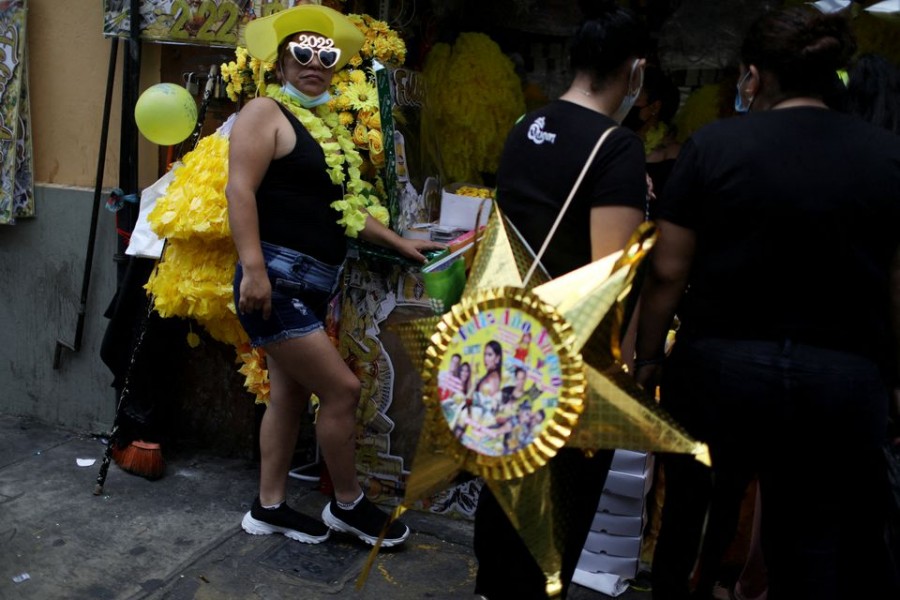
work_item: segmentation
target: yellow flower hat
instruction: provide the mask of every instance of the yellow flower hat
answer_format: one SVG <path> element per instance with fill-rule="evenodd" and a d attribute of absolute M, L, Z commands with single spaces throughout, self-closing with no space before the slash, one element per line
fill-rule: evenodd
<path fill-rule="evenodd" d="M 269 63 L 275 62 L 280 44 L 288 37 L 299 32 L 312 32 L 331 38 L 341 51 L 341 56 L 334 70 L 339 70 L 349 62 L 351 58 L 358 54 L 365 40 L 364 36 L 350 20 L 340 12 L 324 6 L 314 5 L 302 5 L 249 21 L 246 27 L 245 34 L 246 46 L 251 56 Z"/>

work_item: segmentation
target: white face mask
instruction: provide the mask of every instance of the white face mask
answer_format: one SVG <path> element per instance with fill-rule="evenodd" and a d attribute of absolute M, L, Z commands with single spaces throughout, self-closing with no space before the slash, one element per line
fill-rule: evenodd
<path fill-rule="evenodd" d="M 640 94 L 642 88 L 644 72 L 643 69 L 639 69 L 640 59 L 636 59 L 633 63 L 628 81 L 628 85 L 630 86 L 637 72 L 639 76 L 638 83 L 635 89 L 625 95 L 620 105 L 611 117 L 612 119 L 621 124 L 633 106 Z"/>
<path fill-rule="evenodd" d="M 293 98 L 302 106 L 307 109 L 316 107 L 329 101 L 331 98 L 330 92 L 327 90 L 318 96 L 312 97 L 304 93 L 288 82 L 285 82 L 282 87 L 282 91 Z"/>

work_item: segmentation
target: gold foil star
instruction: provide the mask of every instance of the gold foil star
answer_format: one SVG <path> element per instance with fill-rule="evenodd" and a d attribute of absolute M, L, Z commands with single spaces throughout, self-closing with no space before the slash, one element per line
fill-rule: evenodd
<path fill-rule="evenodd" d="M 636 269 L 655 241 L 653 226 L 644 223 L 624 250 L 553 280 L 541 268 L 533 269 L 536 258 L 508 221 L 495 208 L 478 249 L 461 299 L 445 315 L 405 323 L 394 328 L 422 376 L 426 414 L 402 505 L 395 510 L 395 518 L 415 503 L 449 486 L 462 470 L 482 476 L 546 575 L 548 596 L 561 592 L 561 557 L 554 539 L 567 526 L 554 512 L 548 462 L 565 445 L 589 452 L 611 448 L 690 453 L 708 465 L 708 449 L 690 437 L 635 384 L 620 364 L 617 345 L 621 300 L 628 294 Z"/>

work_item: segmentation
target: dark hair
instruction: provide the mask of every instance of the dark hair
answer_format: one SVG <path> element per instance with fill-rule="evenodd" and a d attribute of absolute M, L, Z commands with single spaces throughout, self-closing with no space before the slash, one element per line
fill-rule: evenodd
<path fill-rule="evenodd" d="M 847 95 L 847 107 L 849 112 L 859 116 L 867 121 L 896 133 L 900 133 L 900 70 L 881 55 L 867 54 L 861 57 L 850 71 Z"/>
<path fill-rule="evenodd" d="M 825 96 L 833 93 L 837 75 L 837 70 L 845 66 L 856 49 L 856 44 L 847 19 L 840 14 L 824 14 L 815 9 L 806 7 L 793 7 L 765 14 L 752 25 L 744 41 L 741 51 L 742 63 L 747 66 L 754 65 L 759 69 L 771 73 L 777 80 L 782 94 L 788 97 L 803 95 Z"/>
<path fill-rule="evenodd" d="M 467 362 L 462 362 L 459 367 L 460 375 L 463 367 L 467 369 L 469 374 L 466 381 L 461 381 L 462 384 L 464 384 L 463 391 L 464 394 L 468 394 L 468 389 L 471 383 L 471 378 L 472 372 L 471 365 Z"/>
<path fill-rule="evenodd" d="M 584 1 L 580 2 L 582 11 L 587 19 L 579 28 L 572 41 L 570 49 L 570 65 L 575 72 L 590 72 L 598 82 L 602 82 L 627 59 L 632 56 L 643 57 L 646 51 L 648 38 L 645 27 L 631 11 L 620 6 L 615 2 L 607 0 Z"/>
<path fill-rule="evenodd" d="M 658 117 L 661 122 L 669 124 L 679 108 L 681 100 L 681 94 L 678 88 L 664 73 L 657 65 L 647 65 L 644 72 L 643 88 L 646 92 L 648 105 L 660 99 L 661 107 Z"/>
<path fill-rule="evenodd" d="M 486 343 L 486 348 L 490 347 L 494 354 L 495 354 L 502 360 L 503 353 L 501 344 L 497 340 L 492 340 Z"/>

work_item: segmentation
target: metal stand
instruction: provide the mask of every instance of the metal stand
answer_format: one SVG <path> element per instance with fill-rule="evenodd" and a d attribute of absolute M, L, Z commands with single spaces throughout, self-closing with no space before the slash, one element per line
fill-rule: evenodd
<path fill-rule="evenodd" d="M 314 462 L 309 463 L 292 469 L 288 472 L 289 477 L 308 482 L 318 483 L 321 479 L 320 475 L 322 464 L 319 445 L 316 443 Z"/>

